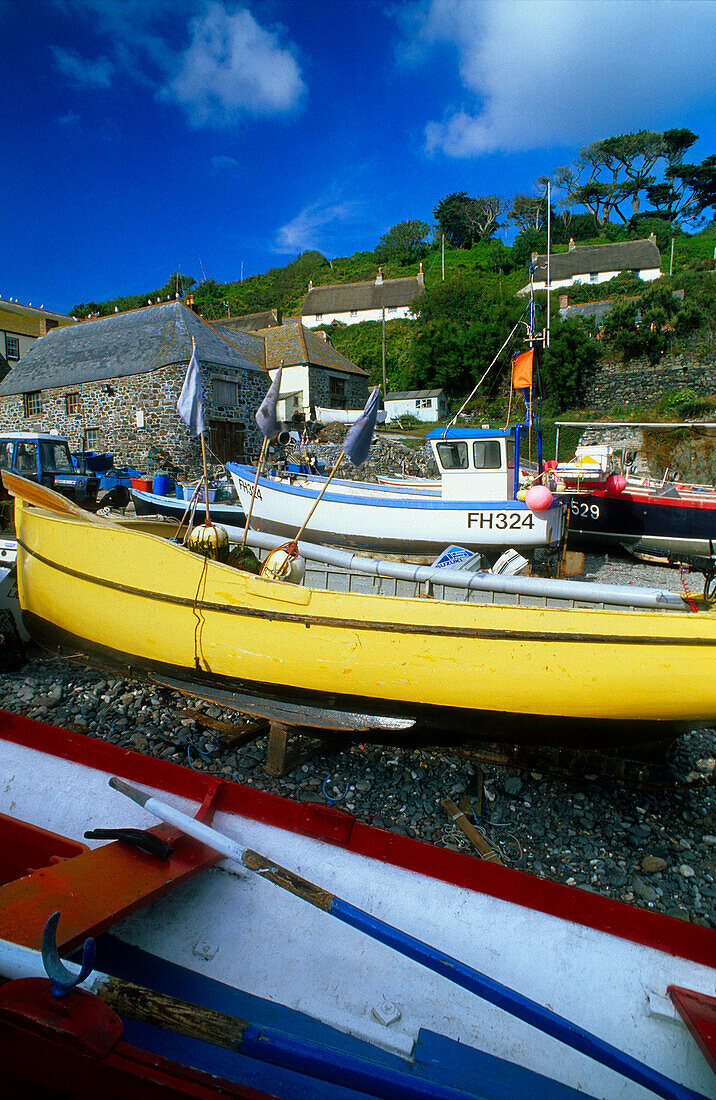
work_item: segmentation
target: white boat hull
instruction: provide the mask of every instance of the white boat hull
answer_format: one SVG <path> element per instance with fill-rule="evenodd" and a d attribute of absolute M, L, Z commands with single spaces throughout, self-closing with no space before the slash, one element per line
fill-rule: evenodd
<path fill-rule="evenodd" d="M 535 513 L 523 501 L 465 501 L 440 499 L 430 492 L 421 494 L 383 486 L 372 488 L 349 482 L 332 482 L 316 509 L 302 537 L 326 545 L 341 545 L 381 552 L 437 556 L 450 544 L 497 554 L 512 548 L 523 552 L 558 547 L 563 533 L 564 514 L 563 505 L 556 501 L 545 511 Z M 288 538 L 293 538 L 305 521 L 320 492 L 321 484 L 306 478 L 290 481 L 260 476 L 254 501 L 251 522 L 257 529 Z M 229 464 L 229 470 L 243 508 L 248 514 L 254 483 L 250 468 Z"/>

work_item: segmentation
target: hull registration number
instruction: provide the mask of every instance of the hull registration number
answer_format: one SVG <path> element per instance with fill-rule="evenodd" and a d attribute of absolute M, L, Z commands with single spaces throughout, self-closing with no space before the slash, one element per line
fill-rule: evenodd
<path fill-rule="evenodd" d="M 532 511 L 524 512 L 467 512 L 467 529 L 473 528 L 495 530 L 515 530 L 523 528 L 533 529 L 534 525 L 534 517 Z"/>

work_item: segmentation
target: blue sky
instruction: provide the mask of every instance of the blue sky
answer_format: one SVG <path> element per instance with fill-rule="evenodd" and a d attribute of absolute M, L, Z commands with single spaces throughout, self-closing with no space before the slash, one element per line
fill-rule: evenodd
<path fill-rule="evenodd" d="M 716 151 L 716 4 L 707 0 L 230 0 L 3 0 L 0 4 L 0 68 L 3 92 L 0 185 L 0 296 L 64 312 L 77 303 L 161 287 L 172 271 L 226 281 L 284 264 L 303 250 L 317 248 L 330 258 L 374 247 L 385 230 L 407 217 L 431 222 L 434 205 L 451 191 L 505 195 L 530 190 L 536 177 L 573 161 L 582 145 L 620 132 L 688 126 L 701 137 L 688 158 L 698 160 Z"/>

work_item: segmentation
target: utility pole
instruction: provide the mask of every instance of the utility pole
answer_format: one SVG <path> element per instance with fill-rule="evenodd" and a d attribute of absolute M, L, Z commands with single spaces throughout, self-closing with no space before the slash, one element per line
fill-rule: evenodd
<path fill-rule="evenodd" d="M 441 241 L 442 267 L 442 281 L 446 280 L 445 279 L 445 236 L 443 232 Z"/>
<path fill-rule="evenodd" d="M 671 241 L 670 267 L 670 271 L 669 273 L 672 277 L 673 271 L 674 248 L 675 240 L 672 236 Z"/>
<path fill-rule="evenodd" d="M 550 290 L 551 286 L 550 267 L 551 231 L 551 186 L 549 180 L 547 183 L 547 313 L 546 336 L 546 347 L 550 346 Z"/>
<path fill-rule="evenodd" d="M 382 287 L 381 299 L 382 297 L 382 366 L 383 390 L 384 398 L 387 391 L 386 366 L 386 341 L 385 318 L 384 290 Z"/>

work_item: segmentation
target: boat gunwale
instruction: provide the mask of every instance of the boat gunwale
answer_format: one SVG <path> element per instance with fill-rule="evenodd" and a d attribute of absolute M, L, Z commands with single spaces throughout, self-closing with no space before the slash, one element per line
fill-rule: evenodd
<path fill-rule="evenodd" d="M 327 491 L 320 500 L 338 504 L 349 504 L 364 507 L 383 507 L 429 511 L 451 511 L 460 512 L 472 510 L 489 511 L 527 511 L 539 518 L 560 511 L 562 503 L 556 494 L 549 507 L 536 512 L 523 501 L 510 498 L 486 500 L 472 499 L 446 499 L 442 497 L 423 495 L 410 496 L 405 490 L 397 490 L 396 499 L 391 499 L 391 486 L 384 485 L 375 487 L 375 497 L 358 493 L 348 495 Z M 262 474 L 258 480 L 258 485 L 274 492 L 315 500 L 321 492 L 318 488 L 305 488 L 293 482 L 284 482 L 280 479 L 265 478 Z M 244 467 L 228 462 L 227 467 L 232 475 L 235 468 L 244 481 L 250 480 L 241 471 L 251 471 L 251 467 Z"/>
<path fill-rule="evenodd" d="M 53 561 L 18 539 L 17 546 L 48 568 L 88 584 L 142 599 L 189 608 L 193 610 L 306 626 L 379 633 L 406 633 L 416 635 L 501 641 L 627 645 L 716 646 L 716 638 L 691 637 L 660 634 L 579 633 L 568 629 L 559 631 L 541 628 L 530 630 L 492 627 L 419 624 L 383 619 L 349 619 L 317 614 L 303 614 L 270 608 L 230 605 L 140 588 L 96 576 Z M 455 606 L 481 608 L 485 606 L 513 610 L 544 612 L 589 614 L 622 616 L 622 610 L 587 608 L 535 608 L 513 605 L 482 605 L 459 602 Z M 418 597 L 381 597 L 356 593 L 340 593 L 340 596 L 405 601 Z M 661 620 L 660 611 L 641 608 L 633 614 Z M 674 622 L 674 616 L 682 616 L 687 623 L 694 620 L 689 612 L 666 612 L 666 621 Z M 300 589 L 309 592 L 325 593 L 324 589 Z M 141 533 L 145 537 L 160 538 L 152 534 Z M 445 601 L 444 606 L 453 606 L 453 601 Z"/>

